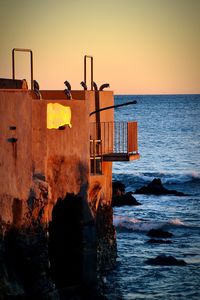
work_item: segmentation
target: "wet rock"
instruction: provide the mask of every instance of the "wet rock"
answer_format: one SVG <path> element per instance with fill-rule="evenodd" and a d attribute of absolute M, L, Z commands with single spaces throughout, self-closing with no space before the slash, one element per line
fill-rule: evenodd
<path fill-rule="evenodd" d="M 116 206 L 118 207 L 126 205 L 131 205 L 129 206 L 136 205 L 140 205 L 142 204 L 138 202 L 133 195 L 133 192 L 125 192 L 125 185 L 119 181 L 115 181 L 117 182 L 113 182 L 113 192 L 112 203 L 112 207 Z"/>
<path fill-rule="evenodd" d="M 8 273 L 10 278 L 13 278 L 11 284 L 14 288 L 16 285 L 24 291 L 24 296 L 29 299 L 59 299 L 58 293 L 54 284 L 49 277 L 49 267 L 48 250 L 47 237 L 46 232 L 40 228 L 35 228 L 34 232 L 29 230 L 29 228 L 19 228 L 21 229 L 11 228 L 10 230 L 5 238 L 6 256 L 6 260 Z M 15 291 L 16 294 L 16 288 Z"/>
<path fill-rule="evenodd" d="M 154 178 L 148 185 L 144 186 L 143 187 L 136 190 L 134 194 L 139 194 L 156 195 L 169 195 L 184 196 L 185 194 L 181 192 L 179 192 L 175 190 L 169 190 L 164 187 L 161 181 L 162 180 L 158 178 Z"/>
<path fill-rule="evenodd" d="M 136 198 L 131 195 L 134 193 L 130 192 L 125 193 L 124 195 L 120 196 L 113 196 L 112 199 L 112 207 L 118 206 L 117 207 L 128 205 L 131 206 L 141 205 L 141 203 L 140 203 L 135 199 Z"/>
<path fill-rule="evenodd" d="M 96 219 L 97 241 L 97 269 L 101 272 L 112 269 L 116 264 L 117 252 L 116 233 L 115 228 L 113 225 L 113 214 L 112 207 L 109 205 L 103 204 L 105 205 L 99 205 L 97 212 Z"/>
<path fill-rule="evenodd" d="M 178 266 L 184 266 L 188 264 L 183 260 L 179 260 L 175 258 L 172 256 L 161 255 L 154 258 L 148 259 L 146 262 L 147 264 L 154 265 L 173 266 L 171 265 Z"/>
<path fill-rule="evenodd" d="M 49 275 L 49 261 L 48 244 L 46 218 L 46 209 L 48 205 L 49 193 L 48 183 L 38 178 L 34 178 L 28 201 L 24 201 L 20 199 L 14 199 L 12 208 L 13 214 L 13 222 L 5 224 L 5 221 L 0 220 L 0 299 L 40 299 L 59 300 L 59 295 L 57 290 Z"/>
<path fill-rule="evenodd" d="M 115 227 L 113 225 L 113 210 L 110 204 L 110 201 L 106 200 L 105 193 L 101 184 L 97 180 L 91 187 L 89 194 L 89 206 L 93 216 L 95 225 L 96 233 L 97 260 L 97 266 L 98 274 L 111 269 L 115 266 L 117 254 L 116 235 Z M 124 189 L 124 185 L 120 183 L 120 190 L 117 192 L 118 188 L 116 185 L 116 192 L 121 194 Z"/>
<path fill-rule="evenodd" d="M 167 231 L 164 231 L 160 229 L 151 229 L 147 234 L 147 236 L 159 238 L 170 238 L 174 235 L 173 234 Z"/>
<path fill-rule="evenodd" d="M 121 196 L 125 194 L 125 186 L 122 182 L 118 181 L 114 181 L 112 184 L 113 197 L 114 196 Z"/>
<path fill-rule="evenodd" d="M 151 239 L 146 243 L 155 244 L 171 244 L 172 242 L 173 241 L 167 240 L 155 239 Z"/>

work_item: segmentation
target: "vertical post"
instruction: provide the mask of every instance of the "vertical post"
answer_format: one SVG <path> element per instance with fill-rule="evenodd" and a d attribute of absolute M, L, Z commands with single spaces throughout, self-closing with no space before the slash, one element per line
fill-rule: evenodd
<path fill-rule="evenodd" d="M 93 140 L 93 152 L 94 158 L 93 156 L 94 162 L 94 174 L 96 174 L 96 140 Z"/>
<path fill-rule="evenodd" d="M 33 90 L 33 54 L 32 50 L 28 49 L 17 48 L 13 48 L 12 51 L 12 76 L 14 80 L 15 78 L 15 53 L 16 51 L 21 52 L 29 52 L 30 54 L 30 61 L 31 77 L 31 90 Z"/>
<path fill-rule="evenodd" d="M 127 125 L 127 137 L 128 153 L 133 152 L 137 152 L 138 150 L 137 133 L 137 122 L 128 122 Z"/>
<path fill-rule="evenodd" d="M 84 58 L 84 81 L 86 85 L 87 77 L 87 59 L 88 57 L 91 61 L 91 90 L 93 90 L 93 57 L 91 56 L 85 55 Z"/>

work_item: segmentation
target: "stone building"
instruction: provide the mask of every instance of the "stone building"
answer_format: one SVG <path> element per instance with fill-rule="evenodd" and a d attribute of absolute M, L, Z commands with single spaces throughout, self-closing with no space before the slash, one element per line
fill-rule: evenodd
<path fill-rule="evenodd" d="M 12 55 L 13 63 L 13 74 L 12 79 L 0 78 L 0 213 L 0 299 L 15 298 L 22 299 L 70 299 L 70 295 L 75 292 L 84 299 L 97 299 L 90 295 L 97 293 L 98 287 L 97 273 L 115 265 L 116 249 L 115 230 L 112 223 L 112 210 L 111 206 L 112 190 L 112 162 L 138 159 L 137 140 L 137 122 L 121 123 L 115 123 L 113 109 L 100 110 L 106 107 L 114 105 L 113 91 L 104 90 L 105 85 L 98 90 L 93 80 L 93 58 L 85 55 L 83 90 L 72 90 L 68 82 L 61 90 L 39 90 L 39 86 L 33 79 L 33 55 L 31 50 L 25 49 L 13 49 Z M 27 85 L 26 80 L 15 80 L 15 55 L 17 51 L 25 51 L 30 53 L 31 63 L 31 90 Z M 86 88 L 86 62 L 91 63 L 91 86 Z"/>

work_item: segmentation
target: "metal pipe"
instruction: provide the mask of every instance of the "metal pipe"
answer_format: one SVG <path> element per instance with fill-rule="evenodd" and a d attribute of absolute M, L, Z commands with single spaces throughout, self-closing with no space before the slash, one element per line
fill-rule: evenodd
<path fill-rule="evenodd" d="M 33 53 L 31 49 L 15 48 L 13 48 L 12 51 L 12 76 L 14 80 L 15 78 L 15 51 L 22 52 L 29 52 L 30 54 L 30 60 L 31 76 L 31 90 L 33 90 Z"/>
<path fill-rule="evenodd" d="M 89 114 L 89 116 L 92 116 L 94 114 L 98 113 L 98 112 L 110 109 L 119 107 L 126 106 L 133 104 L 137 104 L 137 103 L 136 99 L 135 101 L 133 101 L 121 104 L 110 106 L 99 109 L 94 111 Z"/>
<path fill-rule="evenodd" d="M 88 57 L 91 61 L 91 90 L 93 90 L 93 57 L 91 56 L 85 55 L 84 58 L 84 81 L 86 85 L 87 75 L 86 65 L 87 59 Z"/>

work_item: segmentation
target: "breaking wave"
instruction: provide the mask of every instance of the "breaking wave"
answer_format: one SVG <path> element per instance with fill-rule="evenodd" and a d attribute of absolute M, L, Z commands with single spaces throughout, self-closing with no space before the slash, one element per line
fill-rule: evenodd
<path fill-rule="evenodd" d="M 117 230 L 122 231 L 126 231 L 147 232 L 152 229 L 161 229 L 167 226 L 168 227 L 184 227 L 188 225 L 184 224 L 180 219 L 172 219 L 168 221 L 159 222 L 151 221 L 143 219 L 135 219 L 130 217 L 118 216 L 114 216 L 114 220 L 113 223 Z"/>
<path fill-rule="evenodd" d="M 127 187 L 129 185 L 142 184 L 146 184 L 150 182 L 155 178 L 160 178 L 163 184 L 172 184 L 193 183 L 200 183 L 200 173 L 196 172 L 186 172 L 181 174 L 177 173 L 172 173 L 168 172 L 162 173 L 164 172 L 143 173 L 136 172 L 134 173 L 125 173 L 127 174 L 115 173 L 113 175 L 113 179 L 115 180 L 119 180 L 126 183 Z"/>

